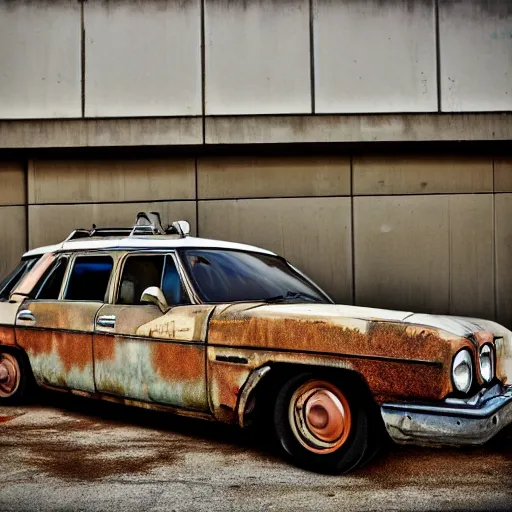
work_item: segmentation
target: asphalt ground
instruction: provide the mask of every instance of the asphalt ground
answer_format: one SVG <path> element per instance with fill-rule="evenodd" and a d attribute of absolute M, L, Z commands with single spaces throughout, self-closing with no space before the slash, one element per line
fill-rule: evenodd
<path fill-rule="evenodd" d="M 0 511 L 60 510 L 109 511 L 121 510 L 140 511 L 292 510 L 512 510 L 512 429 L 508 429 L 484 447 L 468 449 L 431 449 L 391 445 L 384 449 L 366 466 L 344 476 L 326 476 L 303 471 L 284 462 L 261 433 L 243 431 L 235 427 L 94 401 L 55 393 L 43 393 L 36 404 L 20 407 L 0 407 Z"/>

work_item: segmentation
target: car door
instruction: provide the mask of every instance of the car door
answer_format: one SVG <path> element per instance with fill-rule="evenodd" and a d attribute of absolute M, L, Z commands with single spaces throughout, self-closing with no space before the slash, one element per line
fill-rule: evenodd
<path fill-rule="evenodd" d="M 64 255 L 59 256 L 42 276 L 29 296 L 23 303 L 17 315 L 16 324 L 16 338 L 19 345 L 24 348 L 30 361 L 35 378 L 39 383 L 50 386 L 95 392 L 93 374 L 92 341 L 96 315 L 104 301 L 113 265 L 112 257 L 106 254 L 86 255 Z"/>
<path fill-rule="evenodd" d="M 203 305 L 192 305 L 182 282 L 177 262 L 173 253 L 154 253 L 128 253 L 121 262 L 113 304 L 105 304 L 98 313 L 94 339 L 94 359 L 95 383 L 98 391 L 139 400 L 204 411 L 208 409 L 205 368 L 205 345 L 207 322 L 213 306 Z M 140 300 L 143 292 L 152 285 L 161 289 L 170 307 L 165 314 L 156 304 L 143 304 Z"/>

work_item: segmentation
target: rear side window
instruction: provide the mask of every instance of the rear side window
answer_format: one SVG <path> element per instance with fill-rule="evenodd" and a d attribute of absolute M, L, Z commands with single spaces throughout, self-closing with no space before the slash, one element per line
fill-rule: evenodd
<path fill-rule="evenodd" d="M 95 256 L 93 257 L 80 257 L 76 258 L 64 298 L 65 300 L 84 301 L 95 301 L 104 302 L 113 266 L 113 259 L 109 256 Z"/>
<path fill-rule="evenodd" d="M 38 284 L 33 297 L 38 300 L 58 300 L 66 270 L 68 259 L 67 257 L 60 257 L 55 263 L 43 276 Z"/>

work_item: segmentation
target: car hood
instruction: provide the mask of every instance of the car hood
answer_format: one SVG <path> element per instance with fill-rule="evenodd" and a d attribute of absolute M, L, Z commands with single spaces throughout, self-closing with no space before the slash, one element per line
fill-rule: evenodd
<path fill-rule="evenodd" d="M 322 320 L 338 323 L 336 319 L 343 324 L 345 319 L 400 322 L 415 325 L 420 325 L 437 329 L 443 330 L 457 336 L 465 337 L 480 331 L 490 331 L 498 335 L 505 333 L 512 333 L 508 329 L 494 322 L 482 319 L 444 315 L 438 315 L 415 313 L 408 311 L 404 311 L 345 305 L 327 304 L 262 304 L 235 305 L 224 309 L 225 313 L 234 313 L 233 308 L 238 313 L 251 312 L 251 316 L 261 316 L 279 318 L 288 318 Z"/>
<path fill-rule="evenodd" d="M 414 326 L 426 327 L 438 330 L 446 336 L 467 337 L 483 331 L 491 332 L 496 340 L 496 349 L 499 375 L 509 382 L 512 381 L 512 331 L 493 321 L 475 318 L 441 315 L 435 315 L 365 307 L 329 304 L 293 304 L 289 303 L 269 304 L 254 303 L 250 304 L 239 304 L 219 307 L 213 317 L 218 320 L 239 320 L 251 318 L 292 320 L 296 320 L 309 323 L 326 323 L 343 328 L 356 329 L 362 332 L 366 332 L 369 322 L 391 322 L 407 324 Z"/>

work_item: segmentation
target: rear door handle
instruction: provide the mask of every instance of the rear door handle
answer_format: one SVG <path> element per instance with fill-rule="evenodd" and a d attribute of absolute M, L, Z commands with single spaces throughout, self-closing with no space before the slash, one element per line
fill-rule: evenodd
<path fill-rule="evenodd" d="M 116 318 L 114 315 L 103 315 L 98 317 L 97 321 L 97 325 L 104 327 L 115 328 Z"/>
<path fill-rule="evenodd" d="M 35 322 L 36 320 L 34 316 L 31 311 L 27 309 L 28 310 L 23 310 L 19 312 L 17 316 L 17 320 Z"/>

